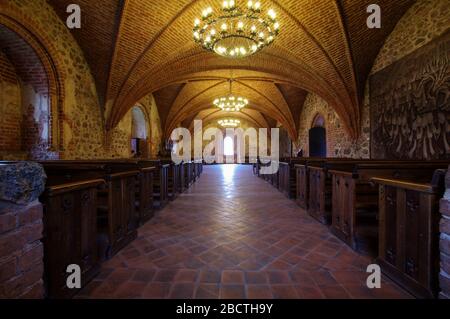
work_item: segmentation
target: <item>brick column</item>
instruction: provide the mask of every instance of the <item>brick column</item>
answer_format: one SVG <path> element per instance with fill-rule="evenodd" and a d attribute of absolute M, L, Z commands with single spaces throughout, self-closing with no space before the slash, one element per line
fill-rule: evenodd
<path fill-rule="evenodd" d="M 43 245 L 41 241 L 43 229 L 43 208 L 37 199 L 44 189 L 45 181 L 45 175 L 40 165 L 29 163 L 8 165 L 0 165 L 0 299 L 22 298 L 27 299 L 38 299 L 44 297 L 43 275 L 44 271 L 43 260 Z"/>
<path fill-rule="evenodd" d="M 440 238 L 440 259 L 441 269 L 439 277 L 441 291 L 439 297 L 443 299 L 450 299 L 450 167 L 446 177 L 446 192 L 443 198 L 440 203 L 440 209 L 442 216 L 440 224 L 441 237 Z"/>

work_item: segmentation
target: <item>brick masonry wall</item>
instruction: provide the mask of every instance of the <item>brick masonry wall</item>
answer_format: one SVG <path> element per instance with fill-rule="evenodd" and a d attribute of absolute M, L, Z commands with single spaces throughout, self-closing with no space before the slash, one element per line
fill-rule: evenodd
<path fill-rule="evenodd" d="M 61 154 L 63 159 L 95 158 L 108 157 L 104 145 L 104 129 L 102 109 L 99 104 L 95 84 L 88 65 L 85 60 L 84 55 L 71 33 L 49 4 L 44 0 L 25 1 L 21 0 L 9 0 L 6 5 L 20 13 L 26 18 L 27 22 L 35 26 L 31 31 L 37 35 L 44 45 L 49 44 L 55 48 L 52 58 L 58 62 L 59 72 L 64 75 L 64 100 L 62 121 L 64 148 Z"/>
<path fill-rule="evenodd" d="M 0 299 L 8 298 L 35 299 L 44 298 L 44 293 L 43 274 L 44 270 L 43 259 L 43 245 L 41 241 L 43 228 L 42 219 L 42 205 L 36 201 L 28 205 L 22 206 L 0 202 Z"/>
<path fill-rule="evenodd" d="M 440 209 L 442 217 L 440 224 L 441 237 L 440 238 L 440 258 L 441 270 L 439 278 L 440 284 L 441 289 L 440 298 L 446 299 L 450 299 L 450 168 L 446 177 L 446 188 L 447 190 L 444 197 L 441 201 L 440 205 Z"/>
<path fill-rule="evenodd" d="M 7 150 L 13 153 L 20 152 L 21 150 L 21 122 L 22 118 L 21 105 L 21 98 L 20 85 L 13 66 L 5 54 L 0 49 L 0 111 L 1 115 L 0 120 L 0 150 Z"/>
<path fill-rule="evenodd" d="M 40 39 L 56 47 L 57 53 L 53 58 L 59 62 L 59 70 L 64 76 L 64 110 L 62 118 L 62 124 L 63 149 L 58 156 L 63 159 L 86 159 L 130 157 L 130 136 L 131 128 L 128 124 L 119 126 L 111 133 L 112 139 L 105 139 L 104 120 L 103 111 L 99 104 L 97 92 L 92 75 L 83 53 L 70 32 L 48 3 L 44 0 L 29 1 L 17 0 L 10 0 L 7 4 L 23 14 L 37 27 L 29 31 L 36 32 Z M 36 103 L 45 103 L 45 96 L 33 94 L 29 87 L 34 88 L 39 81 L 25 81 L 31 84 L 27 86 L 20 86 L 11 83 L 15 74 L 14 69 L 3 67 L 7 61 L 0 57 L 1 69 L 4 74 L 0 74 L 0 96 L 8 97 L 2 100 L 0 107 L 14 113 L 17 118 L 7 122 L 16 123 L 23 123 L 22 127 L 28 130 L 20 130 L 18 125 L 14 125 L 14 137 L 5 135 L 7 143 L 16 145 L 18 151 L 9 150 L 0 155 L 0 159 L 21 160 L 28 158 L 27 153 L 20 150 L 22 148 L 33 153 L 33 159 L 56 155 L 48 152 L 37 137 L 49 132 L 47 128 L 36 124 L 45 122 L 44 118 L 49 114 L 36 108 Z M 161 128 L 158 111 L 153 98 L 150 94 L 141 101 L 148 111 L 150 132 L 149 147 L 151 154 L 158 154 L 161 142 Z M 17 139 L 19 134 L 25 138 L 23 147 L 17 146 Z M 24 117 L 18 113 L 21 103 Z M 3 76 L 9 80 L 8 85 L 4 84 Z M 129 123 L 128 116 L 125 116 L 123 121 Z M 2 116 L 2 128 L 8 128 L 3 123 L 4 118 Z M 20 100 L 23 95 L 24 99 Z"/>
<path fill-rule="evenodd" d="M 4 115 L 0 129 L 0 144 L 1 148 L 0 159 L 52 159 L 58 157 L 48 151 L 48 143 L 50 122 L 49 117 L 48 80 L 43 65 L 31 46 L 26 43 L 22 38 L 12 31 L 4 27 L 0 27 L 0 63 L 2 67 L 0 72 L 1 92 L 2 98 L 0 102 L 0 108 Z"/>

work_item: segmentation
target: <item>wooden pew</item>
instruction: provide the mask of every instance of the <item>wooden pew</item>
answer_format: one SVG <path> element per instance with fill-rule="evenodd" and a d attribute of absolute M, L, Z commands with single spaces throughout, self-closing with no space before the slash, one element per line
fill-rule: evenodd
<path fill-rule="evenodd" d="M 81 165 L 82 168 L 88 166 L 85 170 L 81 178 L 86 178 L 89 169 L 89 165 L 103 165 L 102 167 L 105 171 L 105 173 L 118 173 L 131 170 L 139 170 L 138 178 L 136 181 L 136 207 L 138 224 L 141 225 L 145 223 L 154 216 L 153 197 L 153 191 L 154 177 L 156 168 L 150 163 L 143 161 L 132 159 L 114 159 L 112 160 L 85 160 L 45 161 L 41 162 L 44 166 L 69 165 Z M 72 176 L 70 180 L 79 179 L 77 176 Z M 99 173 L 94 171 L 90 176 L 95 176 Z M 67 175 L 64 180 L 68 180 Z"/>
<path fill-rule="evenodd" d="M 139 190 L 138 197 L 139 199 L 137 204 L 137 208 L 139 212 L 139 225 L 142 225 L 149 221 L 154 215 L 154 195 L 153 197 L 154 189 L 154 183 L 155 167 L 152 166 L 148 167 L 140 167 L 139 181 L 137 186 Z"/>
<path fill-rule="evenodd" d="M 194 171 L 196 179 L 200 178 L 201 172 L 202 174 L 202 169 L 203 165 L 202 160 L 198 160 L 194 162 L 195 168 L 194 166 Z"/>
<path fill-rule="evenodd" d="M 80 265 L 81 269 L 81 288 L 85 287 L 100 271 L 100 260 L 98 252 L 97 239 L 97 195 L 98 187 L 106 182 L 101 179 L 95 179 L 72 183 L 51 185 L 53 181 L 50 176 L 46 190 L 40 199 L 44 208 L 44 251 L 45 281 L 48 298 L 65 299 L 73 297 L 80 289 L 68 289 L 66 282 L 68 276 L 67 267 L 72 264 Z"/>
<path fill-rule="evenodd" d="M 444 190 L 445 170 L 438 170 L 425 182 L 384 178 L 372 178 L 373 182 L 379 185 L 379 250 L 377 262 L 382 268 L 383 272 L 415 296 L 421 298 L 432 298 L 437 296 L 438 292 L 439 256 L 439 201 L 443 196 Z"/>
<path fill-rule="evenodd" d="M 347 167 L 353 163 L 364 163 L 375 162 L 368 159 L 333 158 L 309 158 L 302 164 L 297 164 L 297 174 L 305 174 L 297 177 L 299 197 L 297 200 L 300 206 L 307 209 L 309 215 L 316 219 L 321 223 L 326 225 L 331 224 L 332 206 L 332 177 L 328 172 L 331 167 L 336 169 L 347 163 Z"/>
<path fill-rule="evenodd" d="M 197 179 L 196 170 L 196 162 L 194 161 L 192 161 L 191 166 L 191 176 L 192 180 L 191 184 L 194 184 L 195 183 Z"/>
<path fill-rule="evenodd" d="M 296 201 L 298 205 L 299 206 L 305 210 L 309 209 L 308 208 L 309 186 L 309 174 L 307 174 L 307 166 L 304 164 L 297 164 L 295 165 L 296 173 L 296 183 L 297 187 L 296 188 L 297 192 L 296 197 Z"/>
<path fill-rule="evenodd" d="M 137 237 L 137 230 L 140 219 L 140 213 L 136 206 L 136 185 L 140 173 L 135 164 L 129 163 L 125 163 L 94 161 L 46 161 L 40 162 L 43 166 L 53 185 L 82 181 L 91 178 L 100 178 L 105 180 L 105 186 L 98 191 L 97 212 L 97 224 L 99 233 L 105 234 L 107 241 L 102 243 L 105 248 L 101 258 L 109 258 L 116 254 L 117 252 Z"/>
<path fill-rule="evenodd" d="M 296 197 L 296 201 L 299 206 L 307 211 L 309 208 L 309 204 L 310 182 L 310 172 L 309 167 L 315 164 L 319 164 L 319 168 L 325 161 L 333 159 L 321 158 L 299 158 L 297 164 L 295 164 L 296 178 L 296 189 L 297 193 Z M 313 216 L 323 223 L 327 222 L 318 216 Z M 346 160 L 345 158 L 341 160 Z"/>
<path fill-rule="evenodd" d="M 273 174 L 270 175 L 270 181 L 273 187 L 276 187 L 274 188 L 279 189 L 279 179 L 280 181 L 279 174 L 279 170 Z"/>
<path fill-rule="evenodd" d="M 186 179 L 186 175 L 187 166 L 185 162 L 182 162 L 180 165 L 179 169 L 180 171 L 180 181 L 179 185 L 180 189 L 180 193 L 182 193 L 186 190 L 188 189 Z"/>
<path fill-rule="evenodd" d="M 190 161 L 184 163 L 184 170 L 185 176 L 184 174 L 185 189 L 189 189 L 192 184 L 194 180 L 193 173 L 193 163 Z"/>
<path fill-rule="evenodd" d="M 169 165 L 168 174 L 167 187 L 168 193 L 167 195 L 169 200 L 171 201 L 175 200 L 177 196 L 180 192 L 179 188 L 180 178 L 180 165 L 182 164 L 176 164 L 170 159 L 165 159 L 161 161 L 165 165 Z"/>
<path fill-rule="evenodd" d="M 178 177 L 176 185 L 175 185 L 177 193 L 180 194 L 184 192 L 184 167 L 183 163 L 179 163 L 181 164 L 176 165 L 177 173 Z"/>
<path fill-rule="evenodd" d="M 279 179 L 278 183 L 278 187 L 281 192 L 287 197 L 291 199 L 295 199 L 297 195 L 297 186 L 296 169 L 295 165 L 303 162 L 304 160 L 300 158 L 287 158 L 281 160 L 279 164 L 278 179 Z"/>
<path fill-rule="evenodd" d="M 431 174 L 437 169 L 447 167 L 449 163 L 439 162 L 399 161 L 373 161 L 362 163 L 349 162 L 343 163 L 336 163 L 329 165 L 329 173 L 332 177 L 332 220 L 331 231 L 355 250 L 371 254 L 377 251 L 378 235 L 378 189 L 371 184 L 371 178 L 375 177 L 398 178 L 400 179 L 414 176 L 415 179 L 420 180 Z"/>
<path fill-rule="evenodd" d="M 155 159 L 143 160 L 143 159 L 138 161 L 140 165 L 146 165 L 155 167 L 153 182 L 153 204 L 156 209 L 162 209 L 168 203 L 169 197 L 169 172 L 171 164 L 164 163 L 165 160 Z"/>

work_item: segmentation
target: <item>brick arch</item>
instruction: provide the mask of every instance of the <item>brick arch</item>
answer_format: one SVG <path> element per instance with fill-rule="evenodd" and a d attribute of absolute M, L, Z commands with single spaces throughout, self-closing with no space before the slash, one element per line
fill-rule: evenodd
<path fill-rule="evenodd" d="M 303 55 L 303 48 L 290 44 L 287 36 L 280 35 L 280 46 L 275 45 L 265 52 L 270 52 L 270 64 L 276 55 L 286 64 L 294 64 L 298 67 L 302 66 L 311 68 L 306 74 L 308 78 L 305 82 L 314 87 L 308 90 L 325 97 L 337 110 L 346 123 L 350 133 L 358 135 L 358 106 L 352 98 L 351 94 L 354 82 L 351 89 L 345 85 L 345 79 L 353 77 L 348 66 L 338 65 L 333 59 L 329 50 L 317 39 L 317 35 L 309 30 L 310 26 L 303 25 L 297 18 L 299 8 L 295 1 L 287 1 L 281 4 L 277 1 L 269 1 L 268 6 L 275 5 L 282 16 L 282 24 L 292 33 L 296 33 L 301 41 L 314 55 L 309 54 Z M 195 45 L 189 41 L 179 38 L 179 32 L 176 32 L 177 28 L 190 29 L 190 24 L 203 6 L 210 3 L 196 0 L 190 3 L 194 5 L 181 6 L 180 10 L 175 10 L 170 16 L 169 23 L 164 23 L 157 31 L 151 41 L 142 46 L 141 50 L 137 53 L 133 62 L 126 73 L 114 87 L 115 94 L 109 98 L 115 99 L 112 117 L 108 122 L 109 126 L 114 127 L 133 100 L 153 90 L 148 88 L 140 90 L 138 87 L 144 83 L 150 85 L 155 81 L 161 84 L 161 78 L 154 76 L 160 71 L 156 69 L 167 61 L 168 66 L 174 66 L 179 73 L 181 67 L 194 64 L 182 60 L 186 58 L 193 58 L 202 61 L 203 56 Z M 129 6 L 124 11 L 124 17 L 131 16 L 133 11 L 138 10 L 138 6 Z M 254 66 L 256 60 L 252 58 L 242 62 L 258 70 L 258 65 Z M 338 20 L 337 9 L 326 19 Z M 167 51 L 168 44 L 173 43 L 177 39 L 176 44 L 173 51 Z M 302 82 L 295 78 L 294 79 L 288 70 L 285 75 L 295 82 Z M 328 92 L 336 96 L 329 99 L 322 93 Z M 340 25 L 333 34 L 338 33 L 342 36 Z M 327 89 L 313 89 L 320 84 Z M 122 28 L 121 35 L 128 31 Z M 213 3 L 213 8 L 221 4 Z M 236 67 L 235 63 L 231 63 L 231 67 Z M 123 111 L 117 109 L 124 107 Z M 308 61 L 303 61 L 306 56 Z M 257 54 L 262 57 L 265 54 Z M 167 73 L 165 67 L 163 73 Z M 285 46 L 289 50 L 284 50 Z"/>
<path fill-rule="evenodd" d="M 327 126 L 326 121 L 327 123 L 326 118 L 322 113 L 318 112 L 313 118 L 310 127 L 309 125 L 310 129 L 316 127 L 321 127 L 326 128 Z M 318 120 L 319 120 L 322 119 L 323 123 L 321 126 L 317 125 Z"/>
<path fill-rule="evenodd" d="M 235 80 L 234 88 L 235 92 L 238 92 L 249 99 L 250 103 L 249 107 L 258 110 L 258 112 L 263 113 L 281 122 L 287 127 L 291 137 L 296 137 L 296 127 L 289 107 L 283 97 L 274 83 L 256 79 L 240 79 L 238 76 Z M 167 135 L 177 123 L 182 122 L 193 114 L 203 110 L 211 108 L 211 104 L 214 99 L 218 97 L 229 93 L 229 83 L 221 79 L 197 81 L 195 83 L 187 84 L 179 94 L 172 106 L 165 124 L 165 131 Z"/>
<path fill-rule="evenodd" d="M 181 122 L 183 118 L 184 118 L 191 112 L 197 113 L 206 110 L 211 109 L 211 107 L 210 103 L 202 103 L 196 105 L 187 112 L 182 114 L 179 114 L 179 118 L 175 119 L 170 126 L 167 127 L 166 133 L 167 133 L 174 129 L 177 123 Z M 265 113 L 271 118 L 272 118 L 277 121 L 286 125 L 290 125 L 289 124 L 281 115 L 278 115 L 272 112 L 271 113 L 267 113 L 267 108 L 265 108 L 259 104 L 250 104 L 247 108 L 255 110 L 261 113 Z M 294 136 L 296 135 L 292 133 L 290 135 Z M 292 131 L 287 131 L 290 132 Z"/>
<path fill-rule="evenodd" d="M 13 32 L 28 45 L 33 49 L 42 64 L 45 71 L 48 83 L 49 112 L 50 112 L 48 142 L 49 151 L 59 152 L 64 150 L 63 137 L 63 126 L 62 124 L 64 116 L 64 94 L 65 90 L 64 86 L 65 72 L 59 60 L 59 55 L 49 39 L 44 35 L 45 33 L 41 26 L 33 23 L 31 18 L 21 12 L 2 2 L 0 5 L 0 24 Z"/>
<path fill-rule="evenodd" d="M 223 118 L 235 118 L 242 121 L 245 121 L 251 124 L 256 128 L 260 128 L 265 127 L 267 123 L 261 123 L 256 119 L 250 115 L 243 113 L 228 114 L 224 114 L 224 112 L 219 111 L 207 115 L 201 118 L 200 118 L 203 122 L 203 126 L 207 126 L 213 123 L 217 125 L 217 121 Z M 192 122 L 188 128 L 193 129 L 193 122 Z"/>
<path fill-rule="evenodd" d="M 113 127 L 117 124 L 134 102 L 147 94 L 167 85 L 171 83 L 188 82 L 192 75 L 200 72 L 226 70 L 234 69 L 260 72 L 261 74 L 265 74 L 266 80 L 283 83 L 288 83 L 294 86 L 317 94 L 329 103 L 336 111 L 342 119 L 350 136 L 356 136 L 359 132 L 357 122 L 352 123 L 352 117 L 342 100 L 329 84 L 325 82 L 315 74 L 310 73 L 296 65 L 287 63 L 285 60 L 272 60 L 273 56 L 263 53 L 253 59 L 252 63 L 247 65 L 242 61 L 243 65 L 236 65 L 236 62 L 231 62 L 219 57 L 212 56 L 206 53 L 200 53 L 199 55 L 189 56 L 184 59 L 177 61 L 176 65 L 165 65 L 159 66 L 159 70 L 155 70 L 149 71 L 148 77 L 136 84 L 136 86 L 125 95 L 122 101 L 119 99 L 117 103 L 122 106 L 113 109 L 111 116 L 108 120 L 108 127 Z"/>

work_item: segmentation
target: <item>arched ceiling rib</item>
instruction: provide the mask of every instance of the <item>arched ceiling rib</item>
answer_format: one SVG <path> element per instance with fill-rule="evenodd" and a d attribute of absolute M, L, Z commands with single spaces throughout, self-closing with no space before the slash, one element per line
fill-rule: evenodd
<path fill-rule="evenodd" d="M 273 101 L 280 110 L 277 121 L 282 120 L 290 134 L 295 134 L 305 91 L 317 93 L 332 106 L 341 118 L 352 137 L 356 137 L 360 129 L 360 109 L 364 86 L 373 63 L 384 41 L 401 17 L 416 0 L 377 0 L 382 9 L 383 28 L 376 30 L 366 28 L 367 6 L 374 1 L 368 0 L 261 0 L 265 9 L 272 7 L 277 11 L 281 26 L 281 33 L 272 46 L 252 57 L 241 60 L 227 60 L 198 48 L 192 40 L 192 24 L 203 8 L 209 5 L 216 9 L 223 3 L 218 0 L 103 0 L 95 1 L 79 0 L 86 22 L 83 29 L 73 32 L 83 49 L 95 77 L 100 98 L 111 106 L 107 123 L 109 128 L 114 127 L 134 104 L 145 95 L 156 91 L 165 95 L 159 109 L 166 128 L 172 125 L 172 120 L 184 123 L 193 116 L 193 111 L 206 106 L 206 101 L 201 100 L 186 104 L 182 109 L 182 117 L 174 113 L 185 89 L 195 82 L 220 81 L 229 70 L 240 70 L 243 89 L 247 82 L 244 77 L 261 82 L 267 80 L 271 95 L 279 96 L 263 103 L 260 90 L 256 103 L 263 115 L 275 118 Z M 71 0 L 48 0 L 65 21 L 67 15 L 64 10 Z M 187 83 L 181 90 L 175 90 L 170 86 Z M 203 92 L 196 92 L 191 95 L 208 96 Z"/>

